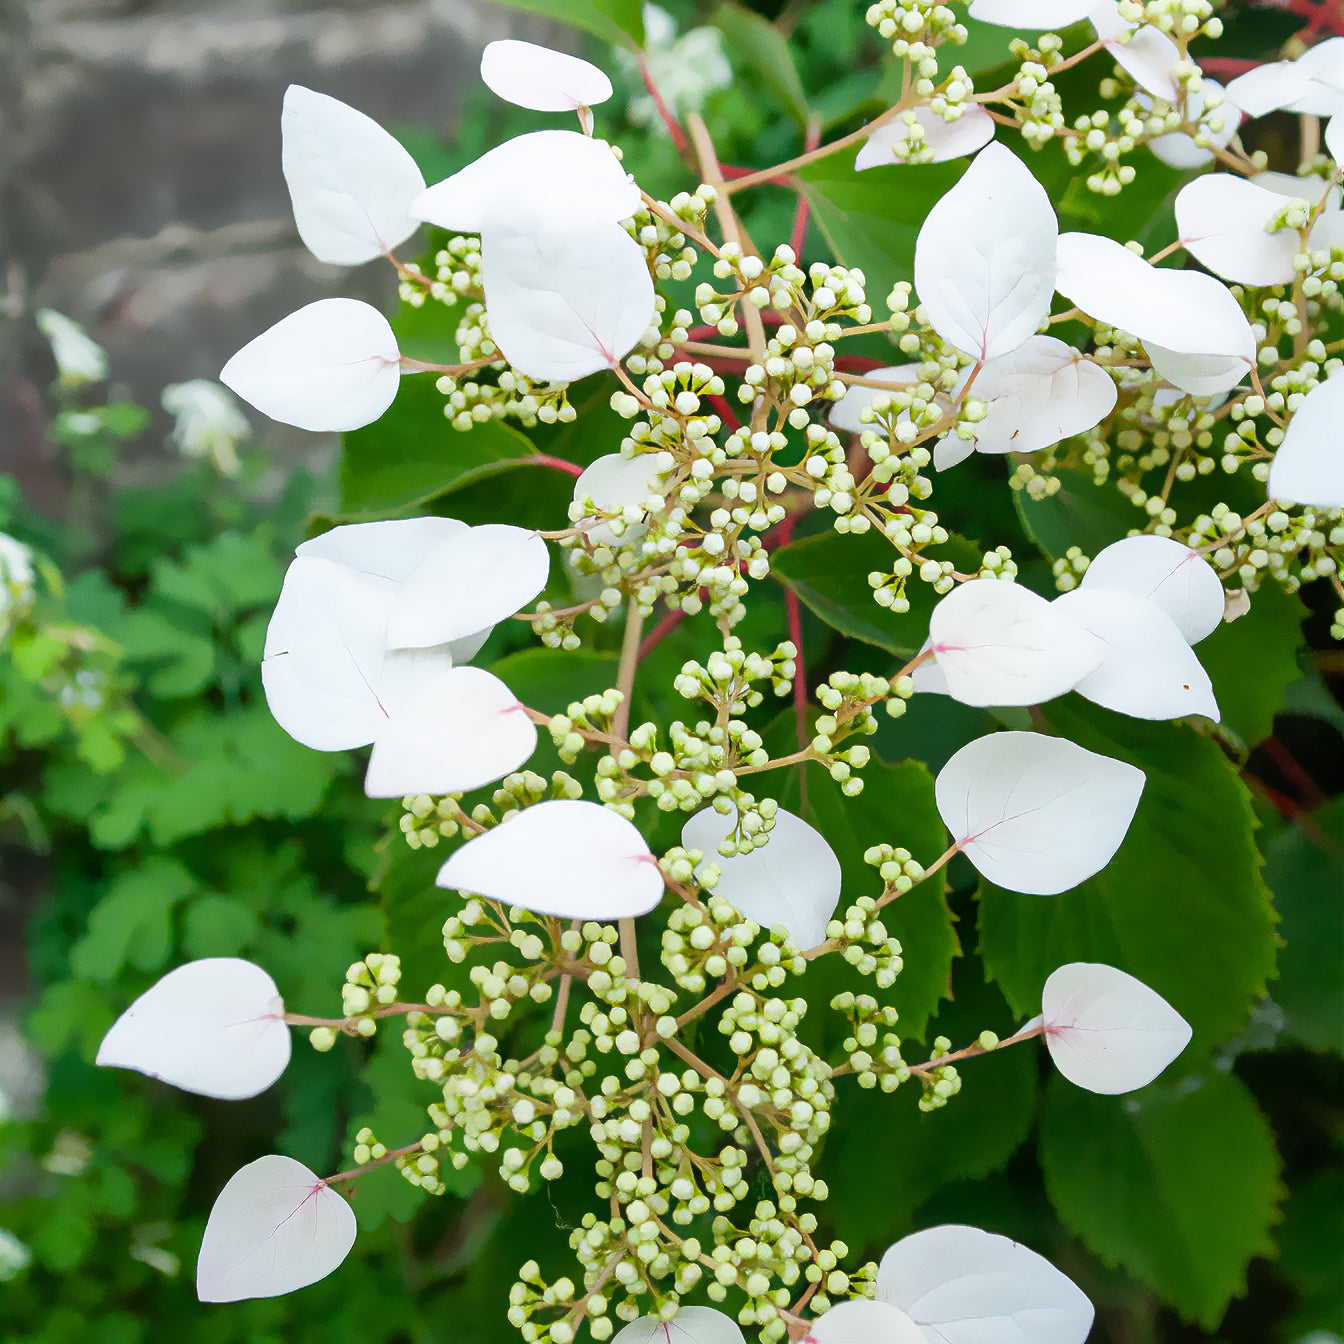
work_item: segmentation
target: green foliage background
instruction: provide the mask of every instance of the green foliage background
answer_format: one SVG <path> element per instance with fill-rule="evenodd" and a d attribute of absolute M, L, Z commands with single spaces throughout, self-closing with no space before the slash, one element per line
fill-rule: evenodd
<path fill-rule="evenodd" d="M 430 379 L 408 379 L 388 417 L 346 438 L 338 481 L 294 475 L 277 498 L 262 450 L 233 484 L 195 466 L 154 487 L 109 491 L 108 465 L 144 428 L 138 407 L 96 407 L 98 430 L 67 435 L 76 511 L 62 524 L 35 516 L 0 475 L 0 527 L 35 546 L 49 562 L 38 607 L 0 653 L 0 901 L 35 885 L 43 895 L 23 935 L 33 986 L 22 1029 L 44 1064 L 46 1087 L 32 1118 L 0 1120 L 0 1227 L 31 1249 L 32 1264 L 0 1281 L 0 1335 L 14 1344 L 143 1344 L 163 1340 L 396 1344 L 508 1339 L 503 1293 L 521 1259 L 562 1247 L 572 1213 L 564 1190 L 523 1201 L 474 1168 L 432 1205 L 388 1171 L 365 1180 L 354 1194 L 361 1239 L 341 1272 L 291 1298 L 202 1307 L 191 1288 L 195 1251 L 213 1195 L 238 1165 L 271 1150 L 331 1171 L 372 1116 L 389 1145 L 418 1132 L 421 1104 L 395 1035 L 316 1056 L 301 1043 L 281 1084 L 249 1104 L 214 1103 L 91 1065 L 100 1037 L 122 1008 L 167 969 L 194 956 L 243 955 L 267 967 L 296 1011 L 333 1012 L 344 967 L 370 950 L 398 950 L 412 979 L 447 979 L 438 933 L 450 899 L 431 885 L 436 856 L 406 851 L 395 831 L 396 809 L 363 798 L 354 757 L 320 756 L 294 744 L 269 719 L 256 671 L 266 623 L 293 546 L 333 521 L 437 511 L 466 519 L 555 526 L 570 498 L 567 478 L 528 467 L 534 450 L 585 463 L 620 442 L 605 386 L 577 387 L 574 428 L 450 430 Z M 915 1227 L 962 1220 L 1019 1237 L 1071 1274 L 1099 1306 L 1098 1340 L 1291 1344 L 1315 1329 L 1343 1330 L 1339 1278 L 1344 1259 L 1344 820 L 1339 651 L 1326 649 L 1328 595 L 1263 592 L 1246 617 L 1200 646 L 1227 714 L 1222 735 L 1123 719 L 1069 697 L 1048 707 L 1048 722 L 1082 744 L 1143 766 L 1150 784 L 1118 859 L 1091 882 L 1052 901 L 981 888 L 962 861 L 889 913 L 908 965 L 894 992 L 907 1036 L 968 1038 L 1033 1016 L 1046 973 L 1064 960 L 1110 960 L 1146 980 L 1193 1023 L 1194 1044 L 1162 1080 L 1128 1099 L 1094 1098 L 1051 1076 L 1042 1053 L 1022 1049 L 966 1068 L 964 1091 L 943 1112 L 920 1114 L 911 1098 L 850 1090 L 825 1157 L 830 1228 L 872 1254 Z M 886 106 L 891 91 L 860 4 L 789 5 L 789 38 L 747 8 L 676 5 L 678 23 L 713 22 L 728 36 L 738 78 L 705 109 L 723 159 L 760 166 L 795 153 L 810 116 L 835 134 Z M 931 799 L 931 772 L 994 718 L 934 696 L 878 735 L 865 793 L 845 801 L 824 777 L 776 787 L 830 838 L 856 891 L 865 881 L 863 849 L 887 839 L 930 861 L 945 843 Z M 809 680 L 840 668 L 888 672 L 921 641 L 921 610 L 897 622 L 869 598 L 870 537 L 840 537 L 816 521 L 773 557 L 776 576 L 803 600 Z M 874 295 L 909 274 L 917 225 L 961 171 L 957 164 L 856 174 L 843 154 L 803 173 L 815 225 L 807 253 L 863 266 Z M 939 481 L 939 513 L 981 548 L 1007 542 L 1033 586 L 1048 592 L 1049 558 L 1076 544 L 1091 554 L 1134 524 L 1125 504 L 1083 483 L 1040 505 L 1012 497 L 997 464 L 979 457 Z M 1173 236 L 1168 198 L 1179 176 L 1153 160 L 1117 202 L 1088 197 L 1057 154 L 1030 158 L 1058 205 L 1062 224 L 1161 246 Z M 548 711 L 610 684 L 618 632 L 604 630 L 580 656 L 539 649 L 520 626 L 498 631 L 482 656 L 526 701 Z M 480 96 L 451 148 L 413 130 L 404 136 L 433 181 L 536 119 Z M 641 37 L 636 0 L 531 0 L 516 7 L 566 20 L 590 34 L 595 58 Z M 670 680 L 683 659 L 710 646 L 712 624 L 688 619 L 641 668 L 637 717 L 670 717 Z M 688 184 L 670 142 L 612 129 L 641 183 L 661 195 Z M 93 641 L 77 660 L 102 678 L 103 707 L 73 712 L 52 693 L 70 659 L 69 628 Z M 1230 11 L 1228 54 L 1259 55 L 1291 32 L 1280 17 Z M 789 235 L 793 198 L 769 188 L 752 194 L 745 220 L 758 240 Z M 434 359 L 452 332 L 442 310 L 398 320 L 405 352 Z M 753 606 L 742 637 L 770 644 L 784 632 L 782 586 Z M 1004 60 L 1009 33 L 976 29 L 961 59 L 975 75 Z"/>

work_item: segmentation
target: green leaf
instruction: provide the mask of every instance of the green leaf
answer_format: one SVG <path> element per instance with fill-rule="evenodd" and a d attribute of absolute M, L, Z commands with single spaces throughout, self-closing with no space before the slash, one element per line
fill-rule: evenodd
<path fill-rule="evenodd" d="M 1076 961 L 1106 962 L 1134 975 L 1169 1001 L 1194 1027 L 1191 1059 L 1224 1041 L 1241 1026 L 1275 969 L 1274 915 L 1261 876 L 1254 815 L 1246 787 L 1217 744 L 1187 726 L 1131 720 L 1070 698 L 1045 708 L 1051 727 L 1087 749 L 1130 762 L 1144 770 L 1147 780 L 1137 813 L 1116 856 L 1098 875 L 1063 895 L 1042 898 L 985 887 L 981 890 L 979 924 L 985 968 L 1022 1017 L 1038 1014 L 1043 982 L 1057 966 Z"/>
<path fill-rule="evenodd" d="M 247 947 L 257 930 L 257 917 L 242 900 L 218 894 L 207 894 L 191 902 L 185 914 L 182 944 L 184 952 L 191 958 L 238 956 Z"/>
<path fill-rule="evenodd" d="M 1056 1077 L 1048 1088 L 1042 1112 L 1040 1156 L 1047 1193 L 1062 1218 L 1109 1267 L 1120 1267 L 1151 1286 L 1183 1316 L 1209 1330 L 1216 1328 L 1229 1301 L 1245 1287 L 1247 1265 L 1254 1256 L 1274 1253 L 1270 1232 L 1282 1194 L 1280 1164 L 1269 1125 L 1242 1082 L 1230 1074 L 1212 1072 L 1172 1083 L 1156 1083 L 1126 1099 L 1092 1095 Z"/>
<path fill-rule="evenodd" d="M 641 48 L 645 40 L 641 0 L 495 0 L 510 7 L 552 19 L 569 26 L 581 29 L 616 46 Z"/>
<path fill-rule="evenodd" d="M 532 444 L 520 432 L 493 420 L 464 432 L 453 429 L 443 414 L 444 399 L 428 375 L 403 378 L 396 402 L 377 423 L 344 435 L 340 470 L 340 508 L 344 518 L 380 517 L 390 513 L 408 511 L 442 495 L 515 466 L 533 454 Z"/>
<path fill-rule="evenodd" d="M 569 652 L 543 647 L 533 647 L 514 652 L 496 660 L 488 667 L 491 672 L 505 682 L 523 704 L 549 714 L 561 713 L 573 702 L 615 685 L 619 661 L 617 656 L 585 649 Z"/>
<path fill-rule="evenodd" d="M 1286 1013 L 1286 1034 L 1314 1049 L 1344 1051 L 1344 798 L 1335 798 L 1299 823 L 1284 829 L 1268 847 L 1264 872 L 1282 921 L 1278 931 L 1284 944 L 1279 954 L 1279 980 L 1271 988 L 1273 997 Z"/>
<path fill-rule="evenodd" d="M 1272 735 L 1274 715 L 1283 708 L 1286 688 L 1300 677 L 1296 654 L 1302 639 L 1301 622 L 1307 614 L 1299 597 L 1267 582 L 1251 598 L 1251 611 L 1234 622 L 1221 624 L 1195 651 L 1212 679 L 1223 726 L 1232 730 L 1250 747 Z"/>
<path fill-rule="evenodd" d="M 844 880 L 840 911 L 859 896 L 880 894 L 881 882 L 875 869 L 864 862 L 864 851 L 885 842 L 909 850 L 918 861 L 930 866 L 946 846 L 946 833 L 933 798 L 933 777 L 923 763 L 914 760 L 891 765 L 874 757 L 862 772 L 866 786 L 856 798 L 846 798 L 831 777 L 813 767 L 808 775 L 806 804 L 799 803 L 800 772 L 795 769 L 781 791 L 781 805 L 796 812 L 823 834 L 841 862 Z M 948 992 L 953 961 L 961 952 L 947 903 L 944 873 L 940 872 L 880 911 L 881 922 L 902 943 L 904 967 L 891 990 L 882 993 L 882 1000 L 900 1011 L 899 1034 L 924 1039 L 930 1017 Z M 809 973 L 809 997 L 820 1002 L 845 985 L 823 993 L 823 980 L 834 959 L 814 967 Z"/>
<path fill-rule="evenodd" d="M 152 856 L 115 882 L 90 913 L 86 932 L 71 950 L 71 969 L 78 975 L 104 984 L 114 979 L 125 966 L 146 972 L 155 972 L 165 963 L 172 946 L 171 914 L 178 903 L 194 893 L 198 884 L 190 872 L 175 860 Z"/>
<path fill-rule="evenodd" d="M 799 169 L 798 177 L 802 194 L 811 204 L 813 216 L 840 264 L 863 269 L 868 296 L 875 302 L 885 296 L 898 281 L 912 279 L 915 243 L 920 226 L 934 204 L 956 183 L 963 168 L 956 164 L 897 166 L 855 172 L 853 151 L 846 150 Z"/>
<path fill-rule="evenodd" d="M 1090 558 L 1107 545 L 1126 536 L 1130 529 L 1142 525 L 1145 519 L 1111 483 L 1096 485 L 1090 472 L 1061 466 L 1052 473 L 1063 483 L 1057 493 L 1035 500 L 1023 489 L 1011 492 L 1023 528 L 1049 559 L 1061 559 L 1071 547 L 1078 547 Z"/>
<path fill-rule="evenodd" d="M 906 594 L 911 610 L 899 616 L 876 604 L 866 576 L 871 572 L 889 572 L 898 554 L 888 540 L 872 531 L 859 535 L 843 535 L 829 531 L 783 546 L 771 556 L 771 570 L 818 617 L 840 633 L 907 659 L 914 656 L 927 637 L 928 617 L 937 599 L 931 587 L 915 578 L 908 583 Z M 930 558 L 951 560 L 959 569 L 978 569 L 982 555 L 972 543 L 953 536 L 946 545 L 929 549 Z"/>
<path fill-rule="evenodd" d="M 775 26 L 759 15 L 731 3 L 725 3 L 714 14 L 712 22 L 724 35 L 727 46 L 741 62 L 757 72 L 785 109 L 803 128 L 807 127 L 810 114 L 807 97 L 797 70 L 788 41 Z"/>

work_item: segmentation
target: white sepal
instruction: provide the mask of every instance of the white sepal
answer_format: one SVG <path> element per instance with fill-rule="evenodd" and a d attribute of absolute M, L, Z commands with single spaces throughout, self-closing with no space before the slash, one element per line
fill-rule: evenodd
<path fill-rule="evenodd" d="M 1027 894 L 1052 895 L 1070 889 L 1102 869 L 1118 849 L 1132 819 L 1146 780 L 1142 771 L 1127 763 L 1096 754 L 1063 739 L 1030 732 L 1006 731 L 979 738 L 956 752 L 936 777 L 935 796 L 939 812 L 960 849 L 983 876 L 999 886 Z"/>
<path fill-rule="evenodd" d="M 1045 982 L 1041 1001 L 1045 1043 L 1057 1068 L 1072 1084 L 1105 1096 L 1130 1092 L 1153 1081 L 1184 1049 L 1193 1035 L 1190 1025 L 1160 995 L 1132 976 L 1107 964 L 1073 963 L 1056 969 Z"/>
<path fill-rule="evenodd" d="M 416 518 L 341 525 L 300 544 L 295 553 L 297 557 L 324 559 L 362 573 L 387 579 L 399 584 L 441 543 L 468 530 L 468 525 L 456 519 L 427 516 Z"/>
<path fill-rule="evenodd" d="M 1344 377 L 1336 373 L 1308 393 L 1293 413 L 1282 441 L 1275 453 L 1268 478 L 1268 495 L 1272 499 L 1324 508 L 1344 508 L 1344 436 L 1340 433 L 1344 418 Z"/>
<path fill-rule="evenodd" d="M 884 1302 L 862 1299 L 840 1302 L 811 1323 L 802 1344 L 927 1344 L 925 1334 L 907 1314 L 895 1306 Z"/>
<path fill-rule="evenodd" d="M 227 1302 L 284 1295 L 324 1278 L 342 1263 L 352 1248 L 358 1229 L 350 1203 L 299 1162 L 284 1156 L 268 1155 L 243 1167 L 229 1180 L 214 1203 L 207 1222 L 198 1259 L 196 1281 L 198 1299 L 204 1302 Z"/>
<path fill-rule="evenodd" d="M 1096 0 L 972 0 L 969 10 L 970 17 L 979 21 L 1000 26 L 1030 30 L 1056 30 L 1087 19 Z"/>
<path fill-rule="evenodd" d="M 723 1313 L 708 1307 L 692 1306 L 679 1308 L 673 1317 L 666 1321 L 654 1316 L 641 1317 L 627 1325 L 611 1340 L 611 1344 L 745 1344 L 745 1338 L 740 1328 L 732 1318 Z"/>
<path fill-rule="evenodd" d="M 974 579 L 962 584 L 940 600 L 931 615 L 929 636 L 936 660 L 945 677 L 949 696 L 963 703 L 980 706 L 1037 705 L 1069 691 L 1101 664 L 1105 651 L 1099 641 L 1055 610 L 1048 601 L 1021 585 L 990 579 Z"/>
<path fill-rule="evenodd" d="M 372 798 L 394 798 L 415 794 L 442 795 L 467 792 L 499 779 L 521 767 L 535 750 L 538 732 L 514 694 L 500 679 L 477 667 L 454 667 L 428 680 L 398 706 L 374 743 L 365 780 L 365 794 Z"/>
<path fill-rule="evenodd" d="M 664 887 L 661 870 L 638 829 L 619 814 L 598 804 L 584 801 L 545 801 L 522 810 L 510 820 L 471 839 L 449 858 L 438 874 L 436 884 L 563 918 L 604 920 L 626 918 L 646 913 L 659 903 Z"/>
<path fill-rule="evenodd" d="M 291 198 L 296 225 L 303 242 L 319 260 L 338 265 L 358 265 L 393 250 L 416 231 L 420 222 L 410 214 L 410 205 L 426 189 L 423 177 L 409 152 L 375 121 L 339 100 L 298 85 L 291 85 L 285 94 L 282 113 L 282 167 Z"/>
<path fill-rule="evenodd" d="M 1228 392 L 1246 378 L 1251 362 L 1239 355 L 1205 354 L 1189 354 L 1170 350 L 1150 339 L 1143 342 L 1143 347 L 1155 371 L 1178 389 L 1198 397 L 1214 397 Z"/>
<path fill-rule="evenodd" d="M 601 104 L 613 95 L 611 80 L 599 68 L 584 60 L 543 46 L 516 39 L 503 39 L 488 43 L 482 54 L 480 70 L 482 80 L 497 96 L 518 106 L 544 112 L 566 112 Z"/>
<path fill-rule="evenodd" d="M 1049 310 L 1055 281 L 1057 221 L 1046 192 L 1018 157 L 1002 145 L 991 144 L 978 154 L 959 182 L 931 209 L 917 237 L 914 270 L 915 286 L 930 323 L 945 340 L 978 360 L 1008 354 L 1032 335 Z"/>
<path fill-rule="evenodd" d="M 1137 594 L 1093 587 L 1080 587 L 1055 599 L 1053 605 L 1103 642 L 1107 652 L 1101 666 L 1078 683 L 1076 692 L 1098 705 L 1138 718 L 1161 721 L 1197 714 L 1218 722 L 1219 712 L 1210 679 L 1179 628 L 1158 604 Z"/>
<path fill-rule="evenodd" d="M 946 1225 L 915 1233 L 892 1246 L 881 1259 L 876 1282 L 877 1299 L 903 1310 L 921 1329 L 929 1344 L 1085 1344 L 1095 1314 L 1091 1303 L 1078 1286 L 1037 1253 L 1009 1238 L 968 1226 Z"/>
<path fill-rule="evenodd" d="M 613 370 L 644 335 L 655 316 L 655 292 L 644 249 L 619 224 L 603 220 L 541 221 L 512 212 L 489 217 L 482 230 L 482 277 L 490 336 L 509 363 L 536 382 L 566 383 L 603 370 Z"/>
<path fill-rule="evenodd" d="M 430 552 L 403 582 L 393 602 L 386 637 L 390 648 L 427 648 L 466 638 L 514 614 L 543 591 L 549 574 L 549 554 L 545 541 L 534 532 L 507 524 L 484 524 L 450 537 Z"/>
<path fill-rule="evenodd" d="M 1155 27 L 1145 25 L 1139 28 L 1128 41 L 1114 40 L 1106 42 L 1106 49 L 1117 64 L 1126 71 L 1137 84 L 1155 97 L 1171 105 L 1178 103 L 1180 87 L 1175 78 L 1175 68 L 1182 60 L 1181 52 L 1172 39 Z"/>
<path fill-rule="evenodd" d="M 1228 281 L 1257 286 L 1288 284 L 1296 277 L 1293 261 L 1300 244 L 1296 231 L 1286 228 L 1272 234 L 1267 231 L 1268 223 L 1285 205 L 1282 195 L 1230 173 L 1214 173 L 1197 178 L 1179 191 L 1174 207 L 1181 244 L 1203 265 Z"/>
<path fill-rule="evenodd" d="M 1157 603 L 1174 622 L 1186 641 L 1192 645 L 1207 637 L 1222 621 L 1225 603 L 1223 585 L 1215 570 L 1198 552 L 1174 539 L 1150 535 L 1127 537 L 1102 549 L 1092 560 L 1081 581 L 1081 588 L 1129 592 Z"/>
<path fill-rule="evenodd" d="M 378 310 L 365 302 L 344 298 L 327 298 L 310 304 L 278 322 L 236 353 L 220 372 L 220 381 L 245 401 L 275 420 L 314 432 L 341 432 L 356 429 L 377 420 L 395 399 L 400 380 L 400 354 L 391 326 Z"/>
<path fill-rule="evenodd" d="M 658 483 L 659 473 L 655 464 L 655 454 L 641 454 L 628 458 L 619 453 L 601 455 L 585 468 L 575 482 L 573 498 L 577 504 L 589 499 L 603 513 L 618 513 L 627 508 L 643 506 L 651 496 L 664 494 Z M 642 538 L 647 529 L 645 522 L 627 523 L 619 538 L 615 535 L 609 522 L 586 521 L 594 515 L 589 514 L 578 524 L 593 544 L 613 547 L 632 544 Z"/>
<path fill-rule="evenodd" d="M 284 1006 L 273 980 L 261 967 L 237 958 L 207 958 L 176 967 L 133 1002 L 111 1027 L 99 1047 L 96 1062 L 99 1066 L 131 1069 L 193 1093 L 229 1101 L 257 1096 L 277 1080 L 287 1066 L 291 1050 L 290 1030 L 283 1020 Z"/>
<path fill-rule="evenodd" d="M 931 157 L 919 159 L 920 163 L 937 163 L 974 154 L 995 138 L 994 119 L 980 106 L 971 103 L 957 120 L 949 122 L 926 107 L 915 108 L 911 114 L 923 133 L 917 145 L 931 151 Z M 902 114 L 880 127 L 870 135 L 856 156 L 855 169 L 859 171 L 881 166 L 906 164 L 911 151 L 910 128 Z"/>
<path fill-rule="evenodd" d="M 842 875 L 839 860 L 821 833 L 797 816 L 780 808 L 765 847 L 729 857 L 718 854 L 718 844 L 736 828 L 736 813 L 725 816 L 708 806 L 689 819 L 682 828 L 681 845 L 701 852 L 705 859 L 696 872 L 710 864 L 718 866 L 721 876 L 713 891 L 764 928 L 782 924 L 801 949 L 807 950 L 826 940 L 826 928 L 841 895 Z"/>

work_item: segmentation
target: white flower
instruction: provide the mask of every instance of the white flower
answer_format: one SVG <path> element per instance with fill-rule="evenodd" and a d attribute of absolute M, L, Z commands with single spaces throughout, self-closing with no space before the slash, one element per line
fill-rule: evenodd
<path fill-rule="evenodd" d="M 646 42 L 643 60 L 650 79 L 674 119 L 702 109 L 708 95 L 731 84 L 733 71 L 724 53 L 721 32 L 711 27 L 692 28 L 678 39 L 673 18 L 660 7 L 646 3 L 643 12 Z M 626 112 L 633 124 L 666 135 L 666 127 L 653 97 L 645 91 L 639 58 L 618 49 L 614 54 L 629 82 L 641 91 L 631 95 Z"/>
<path fill-rule="evenodd" d="M 167 386 L 162 393 L 161 404 L 176 420 L 171 437 L 184 456 L 211 460 L 222 474 L 233 476 L 239 470 L 235 444 L 251 436 L 251 426 L 228 391 L 220 384 L 205 378 Z"/>
<path fill-rule="evenodd" d="M 106 354 L 85 332 L 78 324 L 52 309 L 40 309 L 35 316 L 36 324 L 50 344 L 62 384 L 73 387 L 102 381 L 108 375 L 108 362 Z"/>
<path fill-rule="evenodd" d="M 0 638 L 6 636 L 13 623 L 24 615 L 34 601 L 36 577 L 31 549 L 7 534 L 0 533 Z"/>

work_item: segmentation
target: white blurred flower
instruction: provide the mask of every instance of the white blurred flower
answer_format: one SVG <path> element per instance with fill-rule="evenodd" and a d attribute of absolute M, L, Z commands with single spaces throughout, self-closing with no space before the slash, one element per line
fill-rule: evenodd
<path fill-rule="evenodd" d="M 25 614 L 34 599 L 36 578 L 33 562 L 33 554 L 29 547 L 4 533 L 0 533 L 0 638 L 4 638 L 14 622 Z"/>
<path fill-rule="evenodd" d="M 712 27 L 694 27 L 678 38 L 673 17 L 657 5 L 645 4 L 643 11 L 646 42 L 643 58 L 651 80 L 674 118 L 700 111 L 709 94 L 730 84 L 733 70 L 724 54 L 721 33 Z M 627 108 L 630 120 L 641 127 L 666 134 L 664 123 L 652 96 L 644 91 L 639 58 L 619 49 L 613 55 L 631 83 L 641 90 L 631 95 Z"/>
<path fill-rule="evenodd" d="M 0 1282 L 8 1282 L 13 1280 L 28 1267 L 32 1259 L 32 1253 L 26 1244 L 4 1228 L 0 1228 Z"/>
<path fill-rule="evenodd" d="M 221 474 L 234 475 L 239 470 L 235 444 L 251 436 L 251 427 L 231 393 L 221 385 L 209 380 L 198 379 L 165 387 L 161 399 L 164 409 L 177 418 L 171 438 L 185 456 L 212 460 Z"/>
<path fill-rule="evenodd" d="M 35 316 L 36 324 L 50 344 L 62 384 L 72 387 L 103 381 L 108 375 L 108 361 L 105 351 L 76 323 L 53 309 L 40 309 Z"/>

